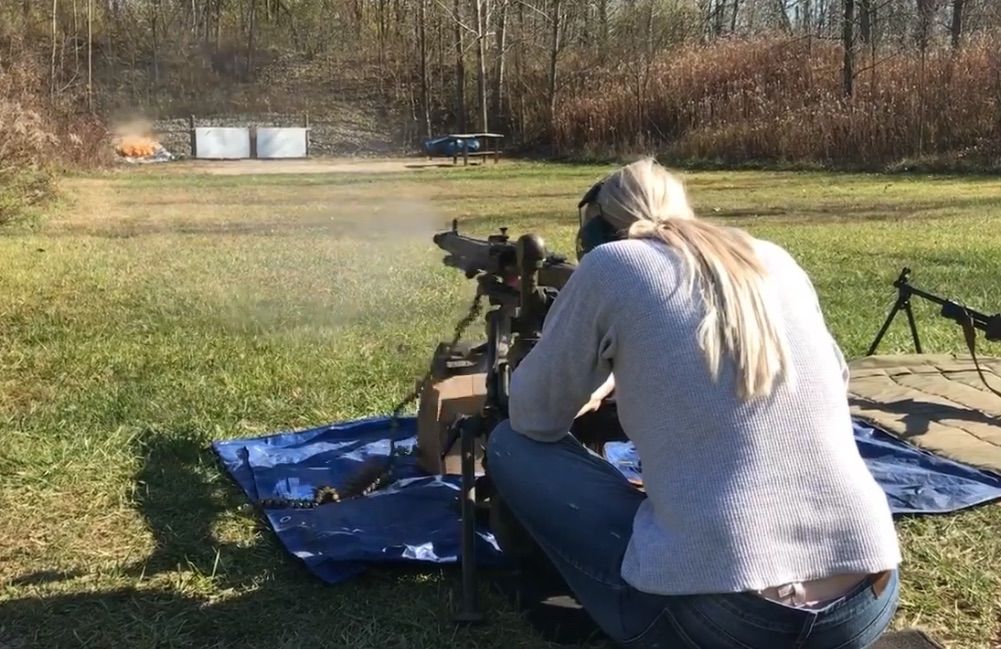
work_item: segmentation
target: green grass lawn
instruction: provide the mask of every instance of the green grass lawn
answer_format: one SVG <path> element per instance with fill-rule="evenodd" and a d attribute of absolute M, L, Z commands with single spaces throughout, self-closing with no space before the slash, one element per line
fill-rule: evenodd
<path fill-rule="evenodd" d="M 447 339 L 474 290 L 458 271 L 443 267 L 430 235 L 456 217 L 471 234 L 484 236 L 500 225 L 543 234 L 553 249 L 572 252 L 577 199 L 607 167 L 510 164 L 478 168 L 425 170 L 399 174 L 218 177 L 155 169 L 63 180 L 66 200 L 36 220 L 0 228 L 0 647 L 260 647 L 347 646 L 363 648 L 542 647 L 528 626 L 497 598 L 486 594 L 491 625 L 457 630 L 450 621 L 455 573 L 437 570 L 377 571 L 341 587 L 324 587 L 283 551 L 218 466 L 208 446 L 212 440 L 262 434 L 386 412 L 422 373 L 436 342 Z M 997 179 L 735 172 L 684 175 L 699 212 L 784 244 L 813 276 L 831 327 L 849 357 L 863 354 L 894 299 L 891 283 L 904 264 L 913 268 L 915 284 L 990 312 L 1001 310 L 1001 185 Z M 957 515 L 900 521 L 906 561 L 898 626 L 922 625 L 955 647 L 998 647 L 1001 609 L 1001 507 L 989 506 Z M 936 317 L 931 306 L 916 304 L 923 341 L 929 351 L 961 351 L 959 328 Z M 903 318 L 884 341 L 883 352 L 910 349 Z"/>

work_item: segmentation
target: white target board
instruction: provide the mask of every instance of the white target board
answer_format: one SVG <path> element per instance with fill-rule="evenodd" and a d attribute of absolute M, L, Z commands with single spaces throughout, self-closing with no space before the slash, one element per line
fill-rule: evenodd
<path fill-rule="evenodd" d="M 251 147 L 250 130 L 246 128 L 218 127 L 200 127 L 195 129 L 196 157 L 200 159 L 247 159 L 251 157 Z"/>
<path fill-rule="evenodd" d="M 308 128 L 284 128 L 258 127 L 256 131 L 256 153 L 258 158 L 265 159 L 288 158 L 305 158 L 308 154 Z"/>

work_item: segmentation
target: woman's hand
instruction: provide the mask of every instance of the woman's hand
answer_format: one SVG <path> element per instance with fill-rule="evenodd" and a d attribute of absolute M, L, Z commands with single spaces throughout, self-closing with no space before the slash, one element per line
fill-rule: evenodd
<path fill-rule="evenodd" d="M 575 419 L 589 412 L 596 411 L 599 409 L 604 398 L 611 394 L 614 389 L 614 375 L 610 374 L 607 380 L 596 390 L 592 394 L 589 400 L 579 411 L 575 417 Z"/>
<path fill-rule="evenodd" d="M 600 408 L 602 400 L 601 398 L 596 399 L 592 397 L 579 411 L 575 416 L 575 419 L 580 417 L 585 414 L 589 412 L 596 411 Z"/>

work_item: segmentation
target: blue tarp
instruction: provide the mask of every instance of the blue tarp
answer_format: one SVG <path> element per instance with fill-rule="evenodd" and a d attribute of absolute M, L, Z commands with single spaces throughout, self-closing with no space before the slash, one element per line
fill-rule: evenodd
<path fill-rule="evenodd" d="M 214 447 L 225 467 L 253 502 L 266 498 L 311 498 L 314 486 L 339 485 L 357 470 L 359 463 L 375 456 L 388 456 L 392 439 L 398 455 L 393 484 L 366 497 L 313 509 L 266 510 L 266 517 L 287 551 L 303 560 L 309 570 L 323 580 L 334 584 L 361 573 L 371 563 L 413 562 L 456 563 L 460 548 L 460 518 L 456 502 L 460 479 L 456 476 L 429 476 L 421 472 L 411 452 L 416 445 L 416 419 L 402 418 L 394 430 L 388 418 L 370 418 L 297 432 L 281 433 L 263 437 L 215 442 Z M 857 421 L 854 437 L 872 474 L 884 489 L 894 514 L 933 514 L 948 513 L 1001 498 L 1001 476 L 944 459 L 914 447 Z M 616 443 L 606 446 L 606 456 L 626 477 L 638 477 L 636 456 L 630 443 Z M 485 566 L 503 561 L 495 540 L 487 529 L 478 530 L 477 560 Z"/>

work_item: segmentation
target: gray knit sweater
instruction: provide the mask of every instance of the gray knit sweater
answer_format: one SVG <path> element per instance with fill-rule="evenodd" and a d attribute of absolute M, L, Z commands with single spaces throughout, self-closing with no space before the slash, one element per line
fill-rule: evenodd
<path fill-rule="evenodd" d="M 757 248 L 782 299 L 784 325 L 794 364 L 795 382 L 781 384 L 769 400 L 747 404 L 737 400 L 732 365 L 713 383 L 695 337 L 703 310 L 686 288 L 687 269 L 679 256 L 659 241 L 631 240 L 603 245 L 588 254 L 552 306 L 540 342 L 513 373 L 509 415 L 513 429 L 540 442 L 563 438 L 578 410 L 614 369 L 619 418 L 640 456 L 647 498 L 636 513 L 632 537 L 620 568 L 624 579 L 640 591 L 662 594 L 721 593 L 759 589 L 838 574 L 875 572 L 896 567 L 901 557 L 887 499 L 859 455 L 854 439 L 846 392 L 847 370 L 842 354 L 827 329 L 811 282 L 789 254 L 774 244 L 756 241 Z"/>

